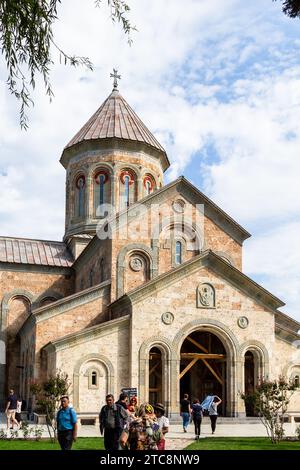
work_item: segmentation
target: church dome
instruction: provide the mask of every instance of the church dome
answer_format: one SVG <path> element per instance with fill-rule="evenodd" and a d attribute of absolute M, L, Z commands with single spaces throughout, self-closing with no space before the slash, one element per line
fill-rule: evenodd
<path fill-rule="evenodd" d="M 66 168 L 69 154 L 80 148 L 82 144 L 94 144 L 100 147 L 112 142 L 120 147 L 125 144 L 143 148 L 145 152 L 153 154 L 159 158 L 164 172 L 168 168 L 170 164 L 165 150 L 129 105 L 115 87 L 109 96 L 91 117 L 69 142 L 64 149 L 61 160 L 61 162 Z"/>

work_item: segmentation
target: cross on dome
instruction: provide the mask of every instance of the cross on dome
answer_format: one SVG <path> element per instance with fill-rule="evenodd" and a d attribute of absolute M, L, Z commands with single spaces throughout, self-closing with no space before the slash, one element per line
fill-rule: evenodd
<path fill-rule="evenodd" d="M 118 84 L 117 80 L 122 78 L 121 77 L 117 72 L 118 72 L 117 69 L 113 69 L 113 73 L 110 74 L 110 77 L 114 78 L 113 86 L 113 90 L 117 90 L 118 88 Z"/>

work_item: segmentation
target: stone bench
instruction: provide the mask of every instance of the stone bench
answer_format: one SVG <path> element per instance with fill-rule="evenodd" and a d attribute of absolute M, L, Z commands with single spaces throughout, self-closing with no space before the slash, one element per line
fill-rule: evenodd
<path fill-rule="evenodd" d="M 36 413 L 34 411 L 33 415 L 33 419 L 34 423 L 39 425 L 44 424 L 46 424 L 46 414 L 42 414 Z"/>
<path fill-rule="evenodd" d="M 85 421 L 90 421 L 93 423 L 90 425 L 98 426 L 99 428 L 99 413 L 77 413 L 77 421 L 78 427 L 85 425 Z"/>
<path fill-rule="evenodd" d="M 284 415 L 287 417 L 288 421 L 291 425 L 291 432 L 295 434 L 296 424 L 295 418 L 300 418 L 300 412 L 296 411 L 298 412 L 288 412 Z"/>

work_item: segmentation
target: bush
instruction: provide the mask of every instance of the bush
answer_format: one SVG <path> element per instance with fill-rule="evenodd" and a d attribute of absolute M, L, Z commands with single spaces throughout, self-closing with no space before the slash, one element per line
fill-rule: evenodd
<path fill-rule="evenodd" d="M 300 425 L 298 426 L 297 427 L 295 431 L 297 437 L 300 441 Z"/>

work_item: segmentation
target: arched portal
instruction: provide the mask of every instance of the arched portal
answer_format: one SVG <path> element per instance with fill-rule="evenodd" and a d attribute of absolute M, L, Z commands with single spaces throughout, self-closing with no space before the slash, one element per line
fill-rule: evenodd
<path fill-rule="evenodd" d="M 245 400 L 246 416 L 254 416 L 254 407 L 252 399 L 247 399 L 247 397 L 252 395 L 254 391 L 255 387 L 255 360 L 254 355 L 252 351 L 246 351 L 244 359 L 244 380 Z"/>
<path fill-rule="evenodd" d="M 225 415 L 227 407 L 227 357 L 225 348 L 221 340 L 214 334 L 208 331 L 199 331 L 193 332 L 186 337 L 182 345 L 180 353 L 180 372 L 179 376 L 180 382 L 180 398 L 184 393 L 188 393 L 191 400 L 197 398 L 201 401 L 208 395 L 217 395 L 222 398 L 222 404 L 219 408 L 219 414 Z"/>
<path fill-rule="evenodd" d="M 162 366 L 162 355 L 160 349 L 156 347 L 152 347 L 149 353 L 149 402 L 153 404 L 159 402 L 159 403 L 163 402 L 163 389 Z"/>

